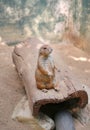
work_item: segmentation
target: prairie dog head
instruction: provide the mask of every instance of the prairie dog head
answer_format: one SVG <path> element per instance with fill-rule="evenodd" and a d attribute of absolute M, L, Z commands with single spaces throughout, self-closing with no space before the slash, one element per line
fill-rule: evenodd
<path fill-rule="evenodd" d="M 44 45 L 40 48 L 39 53 L 39 54 L 44 56 L 48 56 L 53 50 L 49 45 Z"/>

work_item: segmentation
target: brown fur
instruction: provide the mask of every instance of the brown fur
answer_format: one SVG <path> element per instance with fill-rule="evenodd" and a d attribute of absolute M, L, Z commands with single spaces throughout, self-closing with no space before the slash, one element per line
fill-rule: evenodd
<path fill-rule="evenodd" d="M 39 51 L 39 53 L 37 65 L 35 76 L 36 80 L 37 88 L 42 89 L 50 89 L 55 88 L 55 67 L 53 59 L 50 54 L 51 54 L 52 50 L 52 48 L 50 46 L 46 45 L 45 45 L 41 47 Z"/>

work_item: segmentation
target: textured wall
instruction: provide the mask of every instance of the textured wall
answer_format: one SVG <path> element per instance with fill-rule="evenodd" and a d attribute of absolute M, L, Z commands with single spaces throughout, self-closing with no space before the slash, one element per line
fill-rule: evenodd
<path fill-rule="evenodd" d="M 0 32 L 0 34 L 3 38 L 7 40 L 23 39 L 32 35 L 32 36 L 36 36 L 42 38 L 40 39 L 45 39 L 49 40 L 53 42 L 57 42 L 61 40 L 64 33 L 64 32 L 70 28 L 73 28 L 71 29 L 75 31 L 73 32 L 79 33 L 79 32 L 87 36 L 88 34 L 87 32 L 90 31 L 90 23 L 89 25 L 90 17 L 90 1 L 88 0 L 44 0 L 0 0 L 0 28 L 2 28 Z M 87 30 L 88 27 L 88 31 Z"/>

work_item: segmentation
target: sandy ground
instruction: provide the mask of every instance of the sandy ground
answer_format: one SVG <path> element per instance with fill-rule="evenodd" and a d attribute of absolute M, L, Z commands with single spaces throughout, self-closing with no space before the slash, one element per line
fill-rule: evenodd
<path fill-rule="evenodd" d="M 0 130 L 32 130 L 32 129 L 29 124 L 23 124 L 16 121 L 13 121 L 11 118 L 11 116 L 16 105 L 23 96 L 25 93 L 24 88 L 18 76 L 12 61 L 12 53 L 13 47 L 9 47 L 4 45 L 0 45 Z M 83 84 L 90 86 L 90 56 L 87 54 L 76 48 L 71 45 L 66 46 L 62 45 L 61 50 L 61 54 L 65 62 L 77 77 L 79 81 Z M 90 124 L 89 124 L 84 128 L 81 129 L 83 130 L 90 130 Z M 77 130 L 80 130 L 80 128 L 77 128 Z"/>
<path fill-rule="evenodd" d="M 22 85 L 19 79 L 16 71 L 12 63 L 12 59 L 11 54 L 13 48 L 6 47 L 4 46 L 0 46 L 0 130 L 33 130 L 30 127 L 30 125 L 23 124 L 18 122 L 14 121 L 11 119 L 12 113 L 16 105 L 20 99 L 21 99 L 24 94 L 25 93 Z"/>

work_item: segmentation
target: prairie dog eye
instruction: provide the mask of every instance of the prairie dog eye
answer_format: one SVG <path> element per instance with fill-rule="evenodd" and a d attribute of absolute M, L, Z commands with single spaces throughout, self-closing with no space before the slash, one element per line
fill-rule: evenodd
<path fill-rule="evenodd" d="M 47 49 L 45 46 L 44 49 Z"/>

